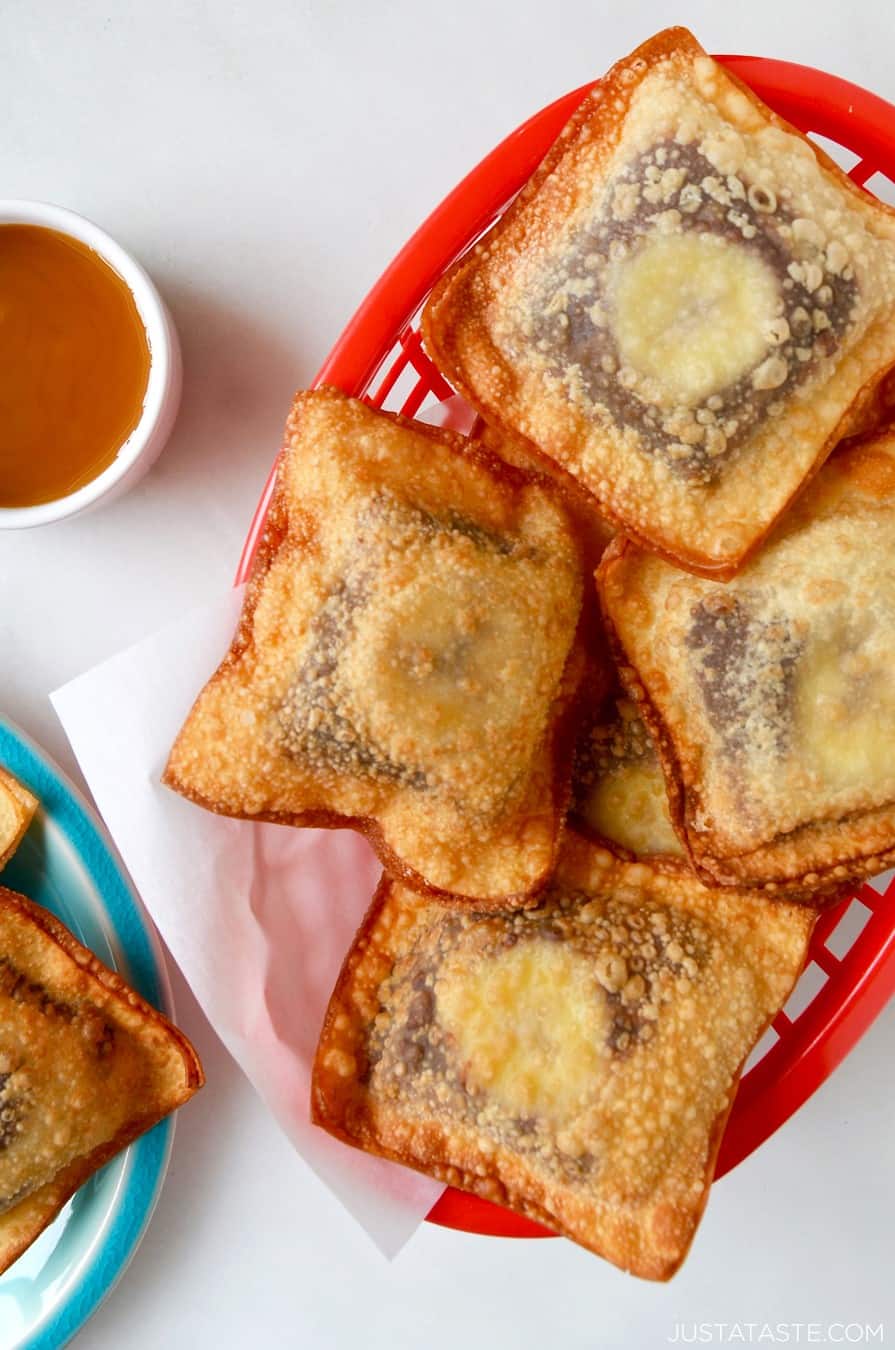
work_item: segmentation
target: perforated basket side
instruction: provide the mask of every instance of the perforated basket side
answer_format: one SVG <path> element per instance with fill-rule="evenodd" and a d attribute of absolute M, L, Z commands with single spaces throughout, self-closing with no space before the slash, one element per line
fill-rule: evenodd
<path fill-rule="evenodd" d="M 522 187 L 591 85 L 581 87 L 546 107 L 510 135 L 457 186 L 408 241 L 354 315 L 316 377 L 315 384 L 330 384 L 377 407 L 414 417 L 425 405 L 451 397 L 453 391 L 424 353 L 416 320 L 430 290 L 451 262 L 489 228 Z M 819 920 L 803 978 L 747 1066 L 721 1147 L 716 1178 L 733 1168 L 787 1120 L 841 1062 L 895 991 L 895 882 L 869 885 Z M 741 55 L 717 58 L 785 119 L 857 160 L 848 170 L 857 184 L 895 179 L 895 107 L 847 81 L 800 65 Z M 448 1189 L 430 1213 L 429 1220 L 468 1231 L 505 1236 L 547 1236 L 546 1229 L 485 1201 Z M 273 490 L 272 473 L 253 520 L 240 562 L 237 582 L 247 578 Z"/>

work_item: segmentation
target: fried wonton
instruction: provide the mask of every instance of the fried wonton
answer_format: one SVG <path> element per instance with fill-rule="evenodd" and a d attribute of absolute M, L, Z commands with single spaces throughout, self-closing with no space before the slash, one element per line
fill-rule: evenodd
<path fill-rule="evenodd" d="M 0 870 L 8 862 L 18 847 L 39 805 L 37 798 L 14 777 L 0 767 Z"/>
<path fill-rule="evenodd" d="M 642 863 L 627 863 L 571 834 L 564 845 L 557 873 L 538 908 L 495 915 L 428 903 L 384 879 L 343 969 L 329 1006 L 313 1070 L 312 1119 L 336 1136 L 537 1219 L 633 1273 L 651 1279 L 669 1279 L 685 1257 L 706 1201 L 721 1137 L 744 1059 L 787 997 L 803 966 L 814 917 L 808 910 L 752 894 L 705 890 L 693 875 L 663 874 Z"/>
<path fill-rule="evenodd" d="M 624 857 L 686 861 L 685 852 L 672 825 L 664 774 L 649 732 L 632 700 L 618 697 L 596 715 L 583 718 L 574 753 L 570 815 L 579 831 Z"/>
<path fill-rule="evenodd" d="M 611 545 L 598 574 L 606 618 L 617 644 L 624 679 L 658 745 L 667 778 L 675 825 L 702 876 L 723 884 L 763 886 L 808 895 L 846 886 L 895 862 L 895 492 L 895 436 L 889 434 L 837 451 L 752 563 L 726 585 L 687 575 L 625 542 Z"/>
<path fill-rule="evenodd" d="M 330 389 L 297 396 L 268 521 L 232 649 L 196 703 L 173 749 L 164 779 L 169 785 L 216 812 L 298 825 L 353 826 L 367 834 L 388 868 L 415 888 L 499 903 L 526 903 L 550 875 L 568 795 L 574 694 L 583 668 L 576 636 L 582 593 L 580 547 L 551 483 L 508 466 L 462 436 L 377 412 Z"/>
<path fill-rule="evenodd" d="M 720 577 L 733 575 L 841 437 L 861 427 L 876 384 L 895 363 L 895 213 L 861 190 L 807 138 L 783 121 L 711 58 L 685 29 L 673 28 L 653 37 L 594 86 L 525 189 L 487 237 L 460 259 L 433 290 L 422 321 L 427 347 L 446 377 L 485 416 L 528 438 L 578 480 L 628 535 L 689 570 Z"/>
<path fill-rule="evenodd" d="M 45 1229 L 76 1189 L 121 1149 L 191 1097 L 204 1081 L 200 1063 L 188 1039 L 78 942 L 59 920 L 26 898 L 0 886 L 0 1271 L 5 1270 Z"/>

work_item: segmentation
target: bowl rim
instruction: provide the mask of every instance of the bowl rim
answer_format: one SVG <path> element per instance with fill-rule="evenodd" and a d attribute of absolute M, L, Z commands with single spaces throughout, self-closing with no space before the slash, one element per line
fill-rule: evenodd
<path fill-rule="evenodd" d="M 161 296 L 143 266 L 115 240 L 91 220 L 66 207 L 45 201 L 15 198 L 0 198 L 0 226 L 21 224 L 49 228 L 89 246 L 124 282 L 130 291 L 146 333 L 150 354 L 149 374 L 140 419 L 107 468 L 76 491 L 44 503 L 23 507 L 0 507 L 0 529 L 27 528 L 69 518 L 89 508 L 122 482 L 149 446 L 169 406 L 172 389 L 178 385 L 179 360 L 176 336 Z"/>

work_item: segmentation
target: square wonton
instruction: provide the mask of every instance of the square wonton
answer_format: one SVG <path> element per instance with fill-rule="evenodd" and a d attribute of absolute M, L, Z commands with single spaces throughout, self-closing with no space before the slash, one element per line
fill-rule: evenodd
<path fill-rule="evenodd" d="M 652 1279 L 668 1279 L 684 1259 L 705 1205 L 718 1150 L 743 1061 L 786 999 L 804 964 L 814 917 L 807 909 L 745 893 L 706 890 L 693 875 L 660 873 L 642 863 L 627 863 L 571 834 L 564 844 L 557 873 L 538 908 L 495 915 L 425 903 L 395 883 L 383 881 L 340 975 L 325 1020 L 311 1081 L 314 1121 L 351 1144 L 404 1163 L 545 1223 L 630 1272 Z"/>
<path fill-rule="evenodd" d="M 568 793 L 572 704 L 582 667 L 576 635 L 583 587 L 578 542 L 550 483 L 502 463 L 465 437 L 377 412 L 330 389 L 297 396 L 270 513 L 232 648 L 196 702 L 171 754 L 164 780 L 181 793 L 219 813 L 297 825 L 352 826 L 367 834 L 388 868 L 414 887 L 494 903 L 527 903 L 551 872 Z"/>
<path fill-rule="evenodd" d="M 0 886 L 0 1273 L 39 1236 L 78 1187 L 130 1142 L 188 1100 L 205 1081 L 201 1065 L 188 1039 L 79 943 L 57 918 L 26 898 Z"/>
<path fill-rule="evenodd" d="M 841 437 L 860 428 L 878 383 L 895 362 L 895 213 L 861 190 L 807 138 L 779 118 L 679 28 L 660 33 L 620 63 L 591 91 L 526 188 L 486 238 L 456 263 L 434 290 L 424 314 L 425 342 L 443 373 L 485 416 L 532 441 L 581 483 L 629 536 L 691 571 L 721 577 L 733 575 Z"/>
<path fill-rule="evenodd" d="M 622 662 L 621 674 L 656 740 L 667 778 L 675 825 L 701 875 L 722 884 L 759 886 L 808 896 L 842 888 L 895 862 L 895 496 L 895 434 L 882 435 L 843 448 L 833 456 L 760 553 L 727 585 L 687 575 L 626 542 L 611 546 L 597 575 L 605 614 Z"/>

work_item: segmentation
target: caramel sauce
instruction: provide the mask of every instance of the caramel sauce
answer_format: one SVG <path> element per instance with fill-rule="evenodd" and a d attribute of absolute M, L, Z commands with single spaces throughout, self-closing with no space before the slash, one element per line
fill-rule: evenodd
<path fill-rule="evenodd" d="M 139 421 L 148 382 L 150 355 L 146 332 L 127 284 L 91 248 L 60 232 L 32 225 L 0 225 L 0 507 L 26 507 L 62 498 L 91 481 L 107 468 Z"/>

